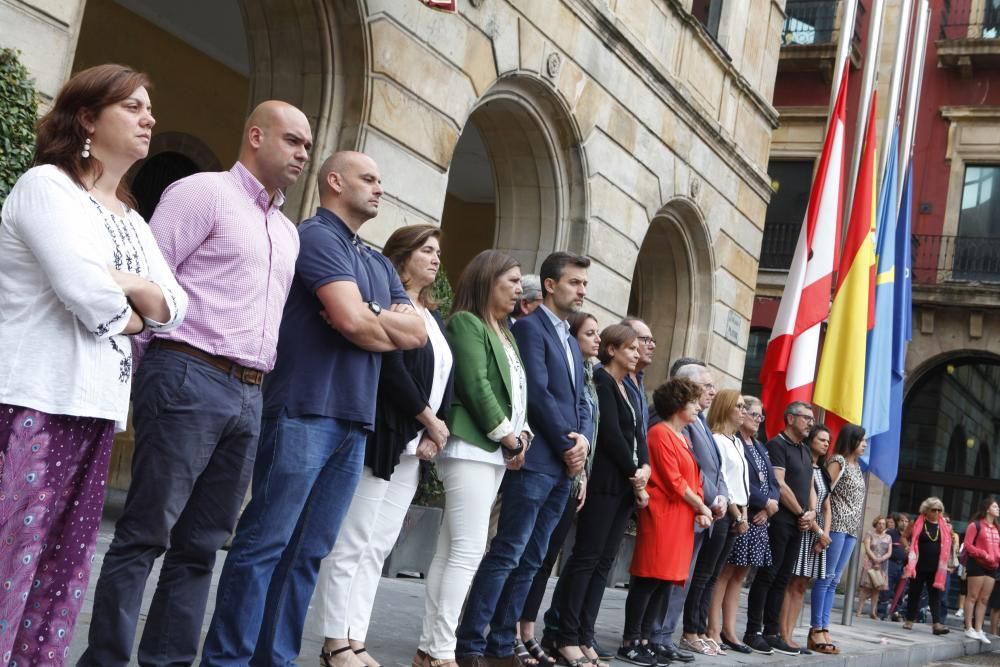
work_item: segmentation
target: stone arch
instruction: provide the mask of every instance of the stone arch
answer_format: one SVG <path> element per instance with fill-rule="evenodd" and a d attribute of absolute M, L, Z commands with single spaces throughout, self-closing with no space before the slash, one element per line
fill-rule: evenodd
<path fill-rule="evenodd" d="M 456 278 L 456 269 L 480 250 L 493 247 L 509 253 L 520 261 L 525 272 L 535 272 L 548 253 L 563 249 L 583 253 L 586 249 L 586 222 L 588 215 L 585 174 L 586 168 L 579 129 L 568 108 L 547 83 L 529 74 L 517 73 L 499 78 L 470 110 L 449 169 L 449 192 L 442 217 L 446 245 L 451 245 L 458 260 L 446 264 Z M 468 176 L 464 171 L 463 151 L 486 153 L 490 175 L 480 166 L 479 180 L 492 179 L 493 210 L 482 214 L 492 216 L 492 228 L 480 224 L 473 239 L 469 231 L 462 228 L 454 199 L 457 181 Z M 469 139 L 479 142 L 478 149 Z"/>
<path fill-rule="evenodd" d="M 714 300 L 714 256 L 708 228 L 696 203 L 684 196 L 671 200 L 654 215 L 641 244 L 634 270 L 628 310 L 646 321 L 657 341 L 657 349 L 652 366 L 646 373 L 654 385 L 666 377 L 671 361 L 683 355 L 706 359 L 711 332 L 711 306 Z"/>
<path fill-rule="evenodd" d="M 1000 377 L 1000 355 L 986 350 L 964 349 L 937 354 L 917 366 L 908 379 L 903 406 L 899 477 L 892 490 L 891 506 L 913 510 L 926 495 L 938 495 L 945 501 L 947 510 L 957 517 L 967 517 L 983 496 L 1000 494 L 1000 470 L 996 469 L 996 450 L 1000 445 Z"/>
<path fill-rule="evenodd" d="M 294 221 L 310 215 L 318 200 L 315 184 L 319 168 L 325 156 L 337 149 L 353 149 L 359 146 L 362 124 L 368 110 L 367 72 L 371 61 L 361 0 L 260 0 L 256 2 L 241 2 L 251 63 L 249 109 L 266 99 L 280 99 L 295 105 L 305 113 L 313 129 L 314 139 L 313 157 L 306 171 L 286 194 L 285 214 Z"/>

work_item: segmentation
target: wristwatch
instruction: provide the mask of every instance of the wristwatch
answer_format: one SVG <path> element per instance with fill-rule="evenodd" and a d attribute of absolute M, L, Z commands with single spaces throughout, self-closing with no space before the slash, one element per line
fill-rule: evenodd
<path fill-rule="evenodd" d="M 368 307 L 377 317 L 382 311 L 382 307 L 376 300 L 372 300 L 367 302 Z"/>

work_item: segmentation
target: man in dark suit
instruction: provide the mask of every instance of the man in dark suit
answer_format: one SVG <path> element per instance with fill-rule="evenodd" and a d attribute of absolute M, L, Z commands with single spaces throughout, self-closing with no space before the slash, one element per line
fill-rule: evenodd
<path fill-rule="evenodd" d="M 590 444 L 582 434 L 590 432 L 590 414 L 584 394 L 583 361 L 577 341 L 570 335 L 566 318 L 581 307 L 586 293 L 589 258 L 559 251 L 546 258 L 539 271 L 545 297 L 540 307 L 512 327 L 527 378 L 528 421 L 535 434 L 521 470 L 507 472 L 502 486 L 503 494 L 497 533 L 475 576 L 458 634 L 457 656 L 460 667 L 480 667 L 483 663 L 514 666 L 513 648 L 516 624 L 534 576 L 544 558 L 549 539 L 568 502 L 572 477 L 582 471 Z"/>
<path fill-rule="evenodd" d="M 722 474 L 720 456 L 705 417 L 717 392 L 711 372 L 700 360 L 687 360 L 691 362 L 679 366 L 675 363 L 672 368 L 673 376 L 689 379 L 702 387 L 700 403 L 702 409 L 698 419 L 685 429 L 685 433 L 691 442 L 693 451 L 701 472 L 704 502 L 710 506 L 716 519 L 725 515 L 729 492 Z M 688 587 L 671 586 L 668 590 L 662 621 L 654 626 L 651 633 L 651 643 L 655 644 L 658 657 L 663 660 L 689 662 L 695 660 L 692 653 L 679 649 L 672 640 L 682 613 Z M 712 529 L 704 530 L 696 528 L 695 541 L 687 583 L 690 582 L 700 549 L 706 535 Z"/>

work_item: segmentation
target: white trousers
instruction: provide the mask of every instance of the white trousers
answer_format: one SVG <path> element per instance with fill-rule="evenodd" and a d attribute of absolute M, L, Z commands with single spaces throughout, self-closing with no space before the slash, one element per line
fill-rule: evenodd
<path fill-rule="evenodd" d="M 462 609 L 473 579 L 486 549 L 491 509 L 505 472 L 505 467 L 483 462 L 449 458 L 442 458 L 437 461 L 437 470 L 446 492 L 446 506 L 435 555 L 426 578 L 426 598 L 422 632 L 419 647 L 434 659 L 455 660 L 456 631 Z"/>
<path fill-rule="evenodd" d="M 374 476 L 370 468 L 365 467 L 333 549 L 322 562 L 317 585 L 317 606 L 316 628 L 324 637 L 365 641 L 383 565 L 400 532 L 408 509 L 417 489 L 419 478 L 419 460 L 415 456 L 403 454 L 389 481 Z"/>

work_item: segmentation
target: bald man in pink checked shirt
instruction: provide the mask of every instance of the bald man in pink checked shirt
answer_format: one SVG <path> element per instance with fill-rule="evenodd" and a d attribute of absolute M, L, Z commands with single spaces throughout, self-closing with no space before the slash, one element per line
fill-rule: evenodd
<path fill-rule="evenodd" d="M 233 530 L 251 475 L 260 431 L 263 377 L 274 367 L 280 320 L 293 277 L 299 243 L 296 228 L 280 211 L 285 189 L 297 181 L 307 163 L 313 140 L 308 120 L 299 110 L 283 102 L 269 101 L 257 106 L 245 125 L 238 162 L 228 172 L 202 173 L 180 180 L 165 191 L 149 224 L 165 258 L 191 300 L 183 326 L 153 338 L 135 376 L 133 400 L 136 440 L 131 482 L 123 516 L 119 520 L 97 584 L 88 648 L 77 665 L 108 667 L 129 665 L 146 580 L 157 557 L 166 553 L 138 651 L 140 666 L 190 665 L 195 658 L 216 554 Z"/>

